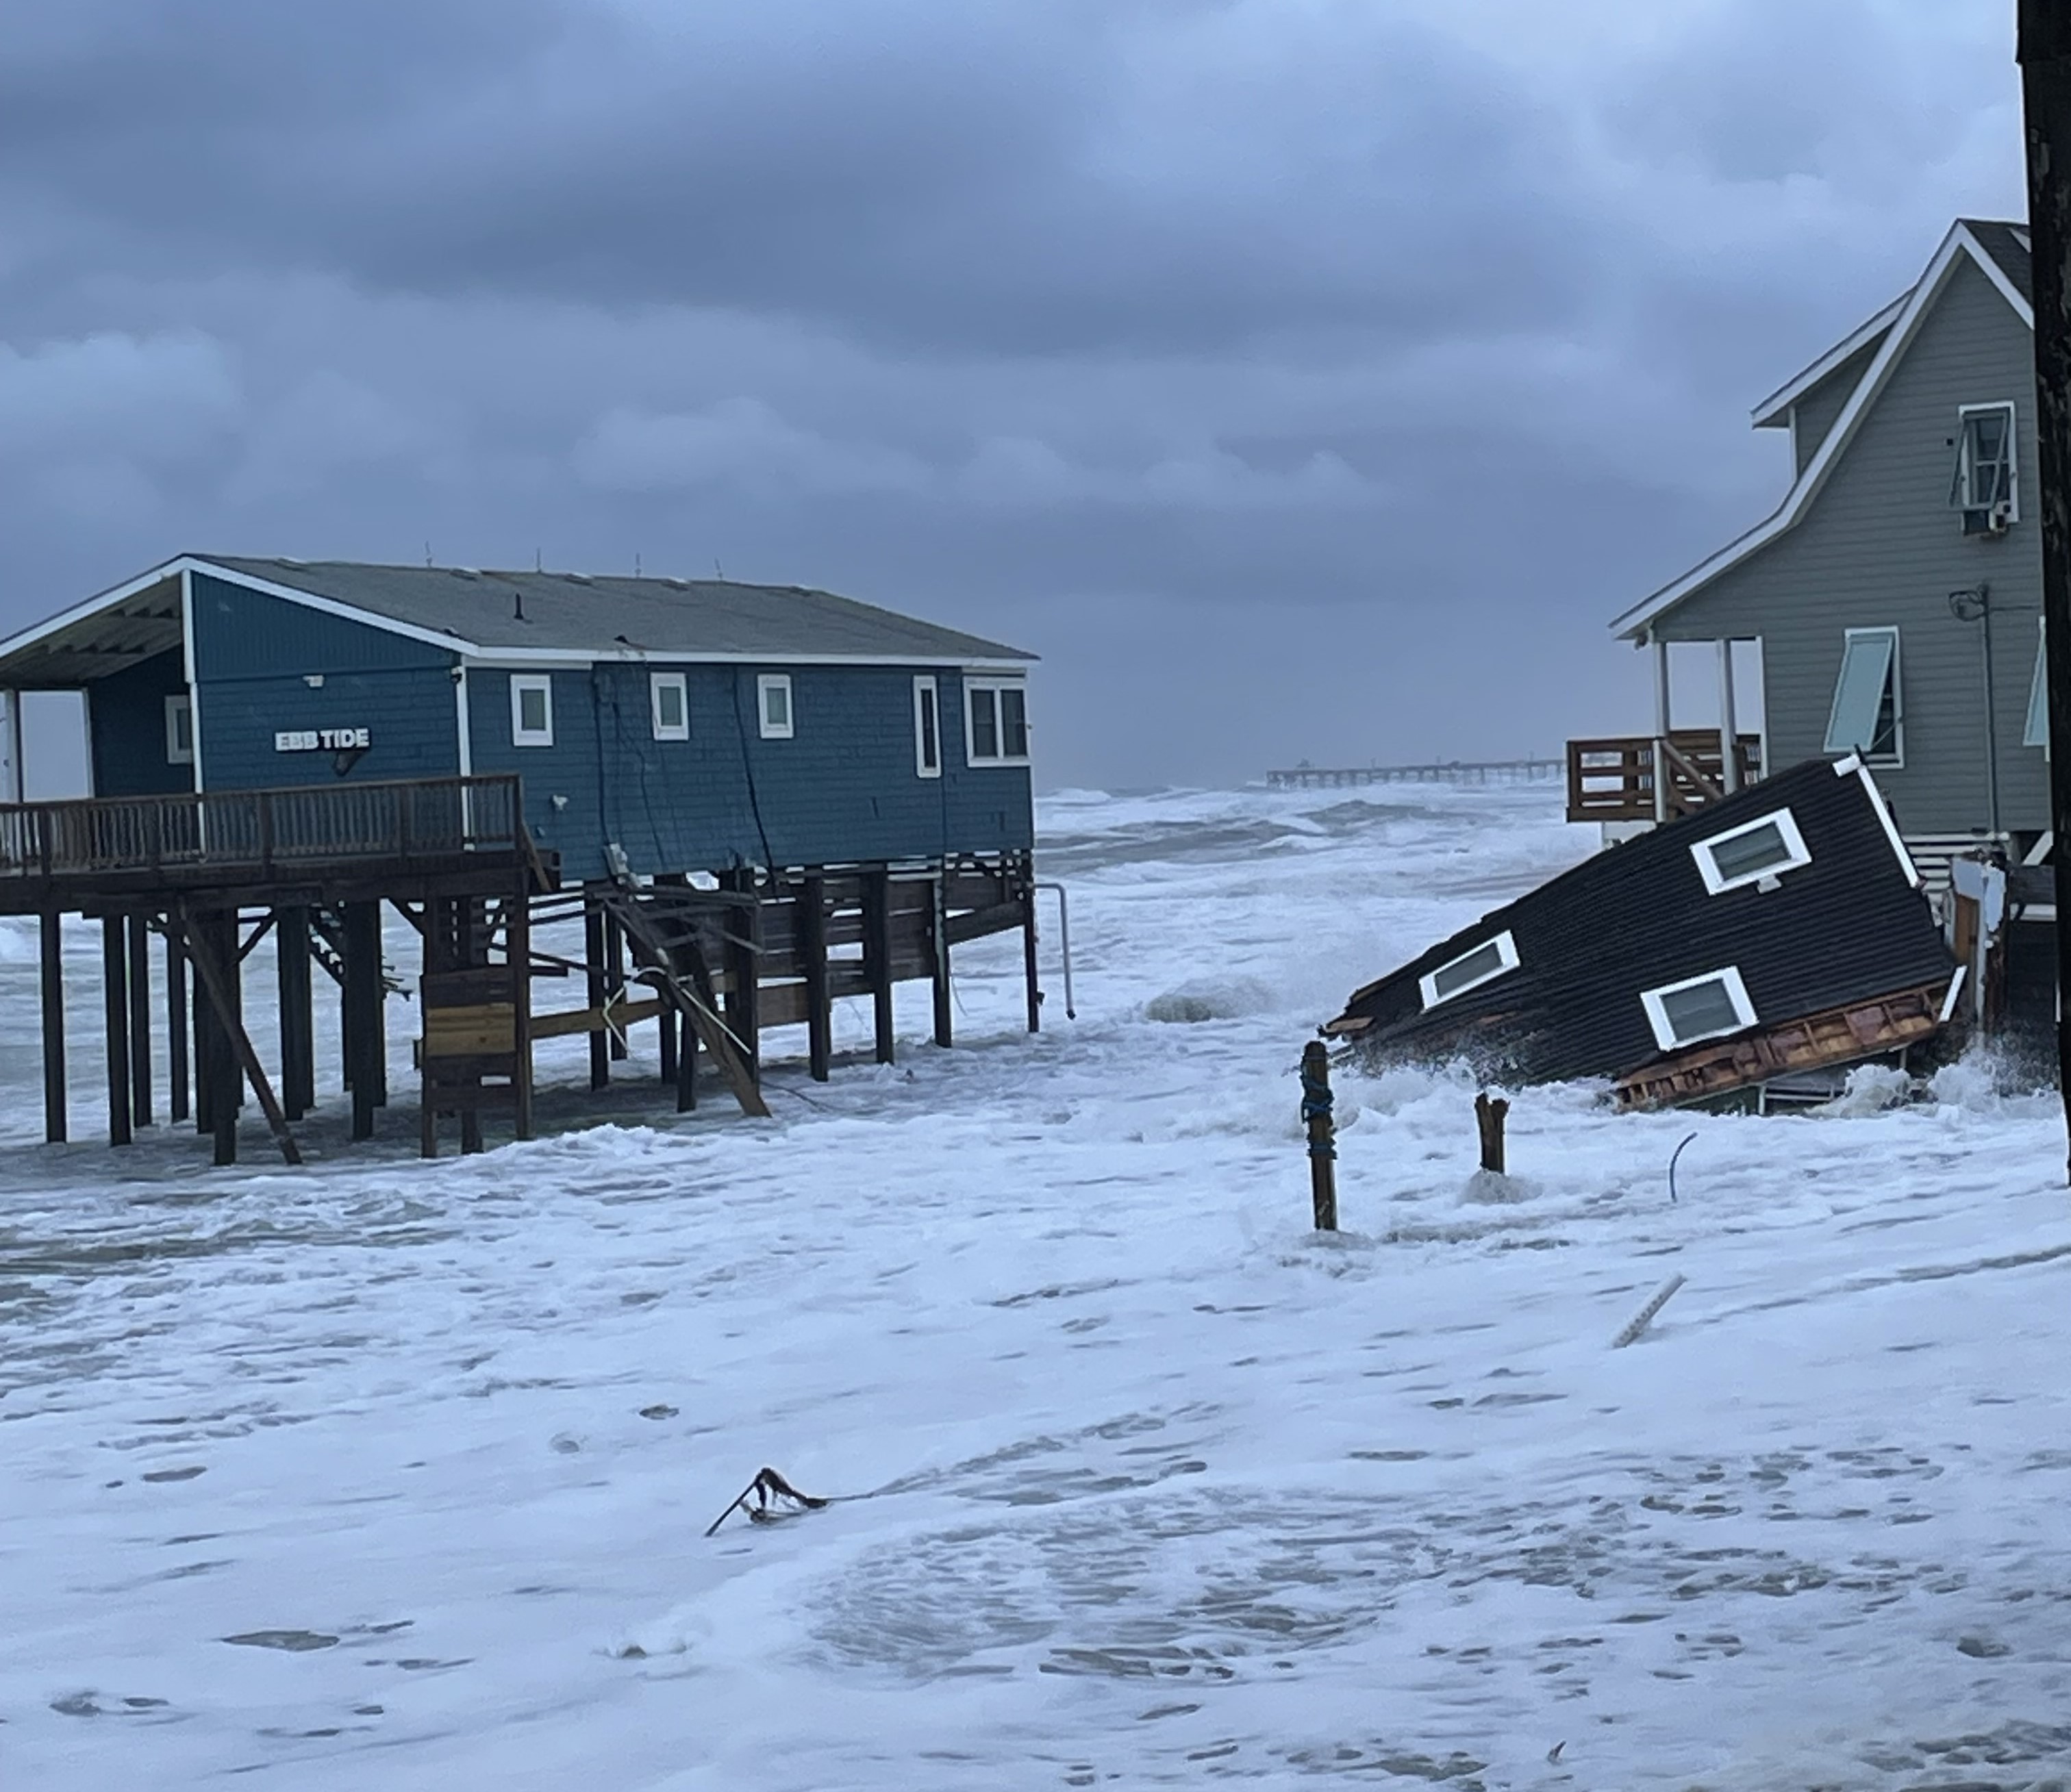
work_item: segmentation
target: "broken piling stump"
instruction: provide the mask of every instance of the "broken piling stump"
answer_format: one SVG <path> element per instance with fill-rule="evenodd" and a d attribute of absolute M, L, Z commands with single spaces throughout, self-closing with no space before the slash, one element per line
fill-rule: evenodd
<path fill-rule="evenodd" d="M 1338 1228 L 1335 1170 L 1334 1097 L 1329 1085 L 1328 1049 L 1321 1040 L 1311 1040 L 1305 1048 L 1300 1072 L 1302 1096 L 1301 1114 L 1306 1128 L 1311 1175 L 1313 1215 L 1315 1230 L 1334 1232 Z"/>
<path fill-rule="evenodd" d="M 1499 1175 L 1506 1174 L 1505 1125 L 1511 1103 L 1503 1097 L 1491 1098 L 1485 1090 L 1476 1096 L 1475 1113 L 1479 1140 L 1481 1170 Z"/>

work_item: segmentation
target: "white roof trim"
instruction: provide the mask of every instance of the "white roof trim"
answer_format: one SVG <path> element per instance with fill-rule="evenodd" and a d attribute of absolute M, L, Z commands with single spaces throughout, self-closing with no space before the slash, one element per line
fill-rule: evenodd
<path fill-rule="evenodd" d="M 1887 330 L 1904 309 L 1910 293 L 1898 297 L 1784 385 L 1754 407 L 1750 416 L 1754 428 L 1781 426 L 1790 406 L 1880 334 Z"/>
<path fill-rule="evenodd" d="M 1913 888 L 1921 889 L 1925 882 L 1896 825 L 1895 821 L 1879 787 L 1866 764 L 1852 754 L 1852 767 L 1847 759 L 1835 764 L 1836 774 L 1846 776 L 1851 771 L 1860 779 L 1897 860 Z"/>
<path fill-rule="evenodd" d="M 1794 525 L 1806 510 L 1913 337 L 1923 318 L 1938 297 L 1958 258 L 1966 256 L 1984 273 L 2031 330 L 2033 323 L 2032 308 L 1966 228 L 1961 222 L 1953 226 L 1919 282 L 1903 301 L 1902 310 L 1821 445 L 1773 515 L 1618 617 L 1610 625 L 1614 635 L 1639 641 L 1659 617 Z"/>
<path fill-rule="evenodd" d="M 179 575 L 199 572 L 325 613 L 453 653 L 468 662 L 488 665 L 581 666 L 609 660 L 691 664 L 918 666 L 1023 671 L 1032 662 L 1021 658 L 980 659 L 941 654 L 881 654 L 688 653 L 622 646 L 594 648 L 486 647 L 455 634 L 428 629 L 191 555 L 182 555 L 0 642 L 1 659 Z"/>

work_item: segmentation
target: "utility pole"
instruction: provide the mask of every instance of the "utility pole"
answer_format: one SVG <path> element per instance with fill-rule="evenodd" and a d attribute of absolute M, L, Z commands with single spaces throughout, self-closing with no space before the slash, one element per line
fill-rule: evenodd
<path fill-rule="evenodd" d="M 2071 989 L 2071 9 L 2058 0 L 2019 0 L 2017 56 L 2022 76 L 2032 251 L 2039 454 L 2040 517 L 2049 732 L 2057 970 L 2059 1076 L 2071 1143 L 2071 1004 L 2063 999 Z"/>

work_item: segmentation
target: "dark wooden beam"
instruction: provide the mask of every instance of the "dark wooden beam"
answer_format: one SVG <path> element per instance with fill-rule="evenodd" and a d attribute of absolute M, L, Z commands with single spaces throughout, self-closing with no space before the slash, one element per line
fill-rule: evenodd
<path fill-rule="evenodd" d="M 205 927 L 189 930 L 188 952 L 232 1055 L 252 1089 L 285 1161 L 290 1166 L 301 1163 L 301 1153 L 241 1019 L 241 1003 L 233 986 L 240 972 L 234 912 L 216 939 L 209 936 L 219 929 Z M 234 1142 L 236 1104 L 219 1088 L 219 1118 L 228 1113 Z"/>
<path fill-rule="evenodd" d="M 380 907 L 378 902 L 347 903 L 344 917 L 347 1056 L 352 1094 L 351 1136 L 355 1141 L 371 1138 L 375 1132 L 375 1112 L 385 1094 L 385 1049 Z"/>
<path fill-rule="evenodd" d="M 68 1138 L 68 1125 L 62 949 L 61 916 L 47 912 L 40 917 L 40 986 L 46 1142 L 63 1143 Z"/>
<path fill-rule="evenodd" d="M 290 1121 L 300 1120 L 315 1104 L 315 1060 L 314 1040 L 310 912 L 305 906 L 290 905 L 277 911 L 275 924 L 280 1047 L 284 1112 Z"/>
<path fill-rule="evenodd" d="M 809 873 L 802 882 L 798 901 L 798 946 L 806 982 L 810 1073 L 814 1081 L 827 1082 L 831 1072 L 831 1019 L 829 990 L 825 880 L 822 874 Z"/>
<path fill-rule="evenodd" d="M 622 1003 L 625 982 L 625 940 L 623 929 L 617 916 L 607 914 L 605 918 L 605 1004 L 614 1009 Z M 622 1028 L 607 1033 L 610 1060 L 614 1062 L 625 1061 L 630 1055 L 630 1044 Z"/>
<path fill-rule="evenodd" d="M 140 1130 L 153 1125 L 150 982 L 150 917 L 139 911 L 127 917 L 127 947 L 129 1000 L 129 1026 L 133 1126 Z"/>
<path fill-rule="evenodd" d="M 948 901 L 949 870 L 945 864 L 933 888 L 930 935 L 933 1042 L 939 1048 L 949 1048 L 953 1043 L 952 989 L 950 978 L 951 929 Z"/>
<path fill-rule="evenodd" d="M 178 929 L 169 919 L 165 937 L 169 1117 L 173 1122 L 182 1122 L 190 1117 L 190 1086 L 188 972 L 183 945 Z"/>
<path fill-rule="evenodd" d="M 605 917 L 594 908 L 584 912 L 585 963 L 588 1007 L 602 1009 L 607 999 L 609 988 L 605 965 L 606 939 Z M 593 1092 L 607 1087 L 609 1080 L 610 1038 L 606 1031 L 597 1031 L 589 1035 L 589 1081 Z"/>
<path fill-rule="evenodd" d="M 111 1146 L 128 1146 L 133 1140 L 129 1076 L 128 962 L 125 921 L 120 917 L 110 916 L 102 921 L 102 961 L 104 992 L 105 1039 L 109 1106 L 109 1135 Z"/>
<path fill-rule="evenodd" d="M 896 1061 L 896 1032 L 889 873 L 881 866 L 865 873 L 862 895 L 863 944 L 866 974 L 872 999 L 876 1062 L 889 1064 Z"/>
<path fill-rule="evenodd" d="M 506 897 L 504 930 L 506 956 L 511 969 L 514 1007 L 514 1131 L 518 1140 L 531 1139 L 534 1130 L 534 1096 L 531 1015 L 531 884 L 522 883 L 515 896 Z"/>
<path fill-rule="evenodd" d="M 1041 1031 L 1041 993 L 1039 979 L 1037 911 L 1032 854 L 1022 855 L 1020 871 L 1024 982 L 1027 1032 L 1036 1034 Z"/>

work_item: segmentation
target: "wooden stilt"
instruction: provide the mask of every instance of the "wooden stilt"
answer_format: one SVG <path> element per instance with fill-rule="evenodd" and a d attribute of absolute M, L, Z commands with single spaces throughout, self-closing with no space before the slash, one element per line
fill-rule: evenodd
<path fill-rule="evenodd" d="M 805 975 L 810 1074 L 814 1081 L 826 1082 L 830 1076 L 831 1028 L 827 949 L 826 894 L 823 875 L 814 873 L 806 875 L 799 891 L 798 911 L 798 946 Z"/>
<path fill-rule="evenodd" d="M 169 916 L 165 941 L 165 967 L 170 1119 L 176 1123 L 190 1117 L 190 1028 L 187 960 L 178 930 Z"/>
<path fill-rule="evenodd" d="M 890 879 L 888 869 L 878 867 L 864 873 L 863 892 L 863 925 L 866 972 L 872 997 L 876 1062 L 892 1064 L 896 1060 L 894 974 L 892 950 Z"/>
<path fill-rule="evenodd" d="M 730 985 L 726 1006 L 726 1019 L 752 1083 L 760 1088 L 760 1045 L 761 908 L 759 901 L 754 907 L 742 907 L 730 917 L 727 954 Z M 729 875 L 728 884 L 736 892 L 757 894 L 757 877 L 753 867 L 744 867 Z"/>
<path fill-rule="evenodd" d="M 109 1143 L 113 1146 L 127 1146 L 133 1139 L 129 1076 L 128 966 L 125 921 L 120 916 L 111 916 L 102 918 L 102 951 Z"/>
<path fill-rule="evenodd" d="M 46 1138 L 48 1142 L 64 1142 L 68 1138 L 68 1124 L 62 954 L 61 917 L 47 912 L 40 917 L 40 983 Z"/>
<path fill-rule="evenodd" d="M 439 1156 L 438 1125 L 440 1113 L 429 1044 L 432 1027 L 429 992 L 432 979 L 453 962 L 453 904 L 444 899 L 430 896 L 424 903 L 423 929 L 420 942 L 420 994 L 424 994 L 424 1010 L 420 1016 L 420 1152 L 424 1159 L 435 1159 Z"/>
<path fill-rule="evenodd" d="M 658 1072 L 660 1081 L 666 1085 L 674 1085 L 677 1079 L 678 1063 L 678 1035 L 677 1017 L 674 1009 L 664 1004 L 657 1014 Z"/>
<path fill-rule="evenodd" d="M 599 910 L 587 910 L 584 919 L 585 962 L 588 1005 L 593 1009 L 603 1008 L 609 994 L 605 960 L 606 941 L 605 917 Z M 609 1033 L 601 1031 L 589 1034 L 589 1065 L 590 1088 L 594 1091 L 607 1087 L 609 1078 L 610 1046 Z"/>
<path fill-rule="evenodd" d="M 382 1032 L 383 990 L 379 904 L 375 901 L 356 901 L 346 904 L 344 920 L 347 1060 L 352 1093 L 351 1138 L 358 1141 L 372 1138 L 375 1132 L 375 1110 L 383 1089 L 385 1044 Z"/>
<path fill-rule="evenodd" d="M 275 923 L 282 1104 L 289 1121 L 300 1120 L 315 1101 L 310 916 L 307 908 L 291 905 L 279 909 Z"/>
<path fill-rule="evenodd" d="M 683 1113 L 695 1111 L 698 1104 L 696 1081 L 699 1042 L 695 1028 L 685 1024 L 681 1029 L 680 1048 L 675 1068 L 676 1111 Z M 665 1012 L 665 1017 L 674 1025 L 674 1018 Z"/>
<path fill-rule="evenodd" d="M 929 938 L 931 946 L 933 1041 L 938 1048 L 949 1048 L 953 1043 L 953 1031 L 948 889 L 949 867 L 944 863 L 933 883 Z"/>
<path fill-rule="evenodd" d="M 625 981 L 625 940 L 623 927 L 616 916 L 605 916 L 604 950 L 605 999 L 615 1008 L 623 1003 Z M 630 1054 L 630 1044 L 622 1031 L 606 1033 L 611 1062 L 625 1061 Z"/>
<path fill-rule="evenodd" d="M 237 986 L 242 966 L 237 951 L 237 919 L 234 912 L 227 917 L 219 939 L 211 940 L 213 927 L 190 930 L 189 950 L 199 982 L 206 990 L 217 1021 L 216 1031 L 222 1036 L 234 1063 L 252 1089 L 286 1163 L 295 1166 L 301 1162 L 300 1151 L 242 1021 Z M 224 1097 L 232 1073 L 228 1066 L 218 1084 L 218 1163 L 234 1161 L 236 1102 Z M 226 1115 L 230 1140 L 230 1157 L 221 1154 Z"/>
<path fill-rule="evenodd" d="M 1032 1035 L 1040 1032 L 1041 991 L 1039 986 L 1037 911 L 1032 855 L 1023 855 L 1019 868 L 1022 893 L 1023 963 L 1027 1031 Z"/>
<path fill-rule="evenodd" d="M 139 912 L 127 917 L 127 946 L 129 1005 L 129 1023 L 132 1119 L 134 1128 L 149 1128 L 153 1123 L 150 986 L 150 937 L 149 917 Z"/>
<path fill-rule="evenodd" d="M 534 1132 L 531 978 L 530 887 L 528 884 L 506 905 L 505 938 L 513 984 L 515 1049 L 514 1074 L 515 1134 L 520 1141 L 531 1138 Z"/>

